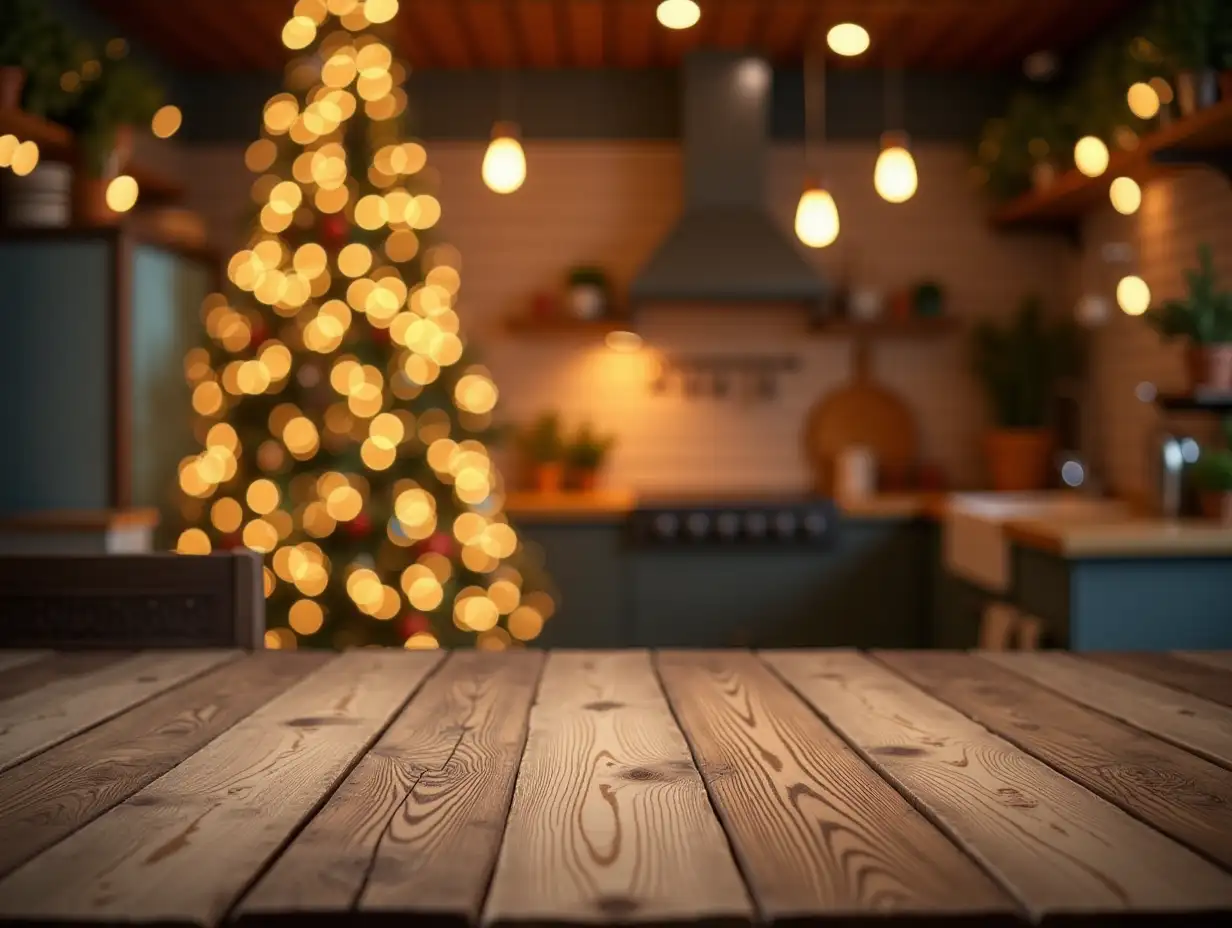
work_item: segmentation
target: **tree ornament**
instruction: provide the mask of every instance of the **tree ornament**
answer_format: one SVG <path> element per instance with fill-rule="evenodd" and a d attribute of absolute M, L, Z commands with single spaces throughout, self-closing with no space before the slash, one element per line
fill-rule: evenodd
<path fill-rule="evenodd" d="M 322 243 L 327 249 L 339 250 L 349 236 L 350 226 L 342 212 L 324 216 L 321 220 L 319 227 Z"/>
<path fill-rule="evenodd" d="M 361 512 L 357 517 L 345 523 L 347 534 L 354 538 L 362 538 L 370 533 L 372 526 L 371 521 L 367 513 Z"/>
<path fill-rule="evenodd" d="M 402 620 L 401 631 L 403 638 L 408 638 L 415 634 L 430 631 L 431 625 L 427 617 L 420 613 L 408 613 Z"/>
<path fill-rule="evenodd" d="M 448 534 L 441 532 L 437 532 L 430 537 L 425 541 L 423 546 L 425 551 L 447 557 L 452 557 L 455 549 L 453 538 Z"/>

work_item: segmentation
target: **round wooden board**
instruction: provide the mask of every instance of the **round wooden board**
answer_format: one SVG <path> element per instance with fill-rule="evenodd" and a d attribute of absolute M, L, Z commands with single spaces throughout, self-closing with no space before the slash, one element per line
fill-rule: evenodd
<path fill-rule="evenodd" d="M 805 432 L 805 452 L 813 468 L 819 492 L 834 493 L 834 464 L 840 452 L 852 446 L 865 446 L 874 453 L 878 469 L 905 469 L 916 463 L 918 448 L 917 424 L 910 410 L 897 395 L 869 380 L 858 380 L 823 397 L 810 411 Z"/>

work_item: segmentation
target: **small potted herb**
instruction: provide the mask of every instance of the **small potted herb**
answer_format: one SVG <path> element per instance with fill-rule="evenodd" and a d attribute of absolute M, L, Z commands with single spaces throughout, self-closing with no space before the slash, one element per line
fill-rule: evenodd
<path fill-rule="evenodd" d="M 110 180 L 123 170 L 132 152 L 133 127 L 149 123 L 163 101 L 163 91 L 144 70 L 127 60 L 109 58 L 100 63 L 97 75 L 87 80 L 84 73 L 82 89 L 64 121 L 75 131 L 78 148 L 74 180 L 75 220 L 86 225 L 112 224 L 117 217 L 106 204 L 105 195 Z"/>
<path fill-rule="evenodd" d="M 1215 520 L 1225 525 L 1232 525 L 1232 448 L 1203 450 L 1193 469 L 1192 479 L 1198 493 L 1203 515 L 1207 518 Z"/>
<path fill-rule="evenodd" d="M 0 110 L 20 108 L 23 90 L 30 71 L 38 66 L 47 49 L 48 40 L 55 24 L 47 13 L 45 0 L 3 0 L 0 4 Z"/>
<path fill-rule="evenodd" d="M 596 485 L 598 472 L 615 441 L 614 436 L 597 436 L 590 423 L 584 423 L 580 428 L 566 450 L 566 458 L 578 489 L 588 492 L 593 491 Z"/>
<path fill-rule="evenodd" d="M 984 453 L 994 491 L 1027 491 L 1045 488 L 1055 437 L 1052 427 L 1052 412 L 1060 380 L 1078 375 L 1083 368 L 1084 350 L 1081 331 L 1073 322 L 1048 323 L 1038 297 L 1026 298 L 1013 322 L 1004 328 L 987 321 L 976 328 L 973 338 L 973 369 L 985 387 L 995 424 L 984 436 Z"/>
<path fill-rule="evenodd" d="M 568 276 L 568 304 L 571 314 L 580 319 L 597 319 L 607 314 L 610 300 L 610 286 L 606 273 L 599 268 L 582 265 L 571 270 Z"/>
<path fill-rule="evenodd" d="M 1188 292 L 1186 299 L 1169 301 L 1147 311 L 1146 320 L 1167 342 L 1181 337 L 1189 342 L 1187 357 L 1192 389 L 1202 389 L 1219 392 L 1232 392 L 1232 292 L 1218 289 L 1210 246 L 1204 243 L 1199 249 L 1199 267 L 1185 272 Z"/>
<path fill-rule="evenodd" d="M 557 413 L 544 413 L 520 436 L 522 449 L 533 469 L 535 489 L 544 493 L 560 492 L 563 484 L 564 466 L 564 444 L 561 437 L 559 419 Z"/>

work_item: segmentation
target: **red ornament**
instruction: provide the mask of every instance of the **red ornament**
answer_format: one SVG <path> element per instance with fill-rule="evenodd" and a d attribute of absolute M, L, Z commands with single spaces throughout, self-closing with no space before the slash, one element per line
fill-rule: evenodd
<path fill-rule="evenodd" d="M 263 322 L 259 321 L 253 324 L 251 331 L 250 343 L 252 347 L 259 348 L 269 337 L 269 330 Z"/>
<path fill-rule="evenodd" d="M 218 545 L 219 549 L 228 550 L 241 547 L 243 543 L 241 535 L 237 532 L 224 534 Z"/>
<path fill-rule="evenodd" d="M 403 618 L 401 627 L 402 637 L 408 638 L 415 634 L 429 631 L 431 627 L 427 617 L 419 613 L 410 613 Z"/>
<path fill-rule="evenodd" d="M 371 531 L 371 521 L 366 513 L 361 512 L 357 517 L 346 523 L 346 531 L 351 537 L 358 538 L 365 536 Z"/>
<path fill-rule="evenodd" d="M 324 247 L 339 248 L 348 236 L 351 227 L 342 213 L 325 215 L 320 222 L 319 228 Z"/>
<path fill-rule="evenodd" d="M 447 534 L 438 532 L 434 534 L 424 542 L 424 549 L 429 552 L 441 555 L 447 557 L 452 557 L 454 552 L 454 545 L 452 537 Z"/>

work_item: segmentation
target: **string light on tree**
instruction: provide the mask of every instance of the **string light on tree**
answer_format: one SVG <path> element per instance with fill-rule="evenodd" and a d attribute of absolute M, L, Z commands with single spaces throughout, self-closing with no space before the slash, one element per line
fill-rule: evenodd
<path fill-rule="evenodd" d="M 494 127 L 491 141 L 484 155 L 481 171 L 484 182 L 488 188 L 497 193 L 508 194 L 516 191 L 523 185 L 526 175 L 526 161 L 523 149 L 518 139 L 517 126 L 509 122 L 498 122 Z"/>
<path fill-rule="evenodd" d="M 667 28 L 675 30 L 682 30 L 690 28 L 699 22 L 701 15 L 701 10 L 696 0 L 661 0 L 656 9 L 656 16 L 660 24 Z"/>
<path fill-rule="evenodd" d="M 1136 82 L 1130 86 L 1127 92 L 1127 103 L 1132 113 L 1139 118 L 1145 120 L 1150 119 L 1158 114 L 1161 103 L 1159 94 L 1151 84 L 1140 82 Z"/>
<path fill-rule="evenodd" d="M 1098 177 L 1107 170 L 1110 158 L 1108 148 L 1102 140 L 1094 136 L 1084 136 L 1075 144 L 1074 155 L 1075 164 L 1079 171 L 1086 176 L 1091 178 Z"/>
<path fill-rule="evenodd" d="M 431 238 L 441 214 L 422 145 L 401 137 L 406 69 L 395 59 L 381 29 L 398 14 L 397 0 L 298 0 L 281 35 L 296 56 L 288 63 L 286 89 L 270 98 L 262 112 L 263 136 L 246 149 L 245 163 L 254 174 L 252 235 L 226 265 L 230 292 L 213 294 L 201 306 L 208 344 L 190 350 L 183 363 L 202 448 L 178 465 L 185 522 L 176 550 L 188 555 L 241 546 L 263 554 L 269 647 L 387 645 L 421 648 L 470 643 L 489 649 L 512 648 L 536 637 L 555 609 L 541 565 L 528 556 L 502 511 L 503 485 L 487 449 L 498 392 L 490 374 L 467 352 L 458 313 L 462 263 L 457 251 Z M 130 178 L 115 187 L 117 209 Z"/>
<path fill-rule="evenodd" d="M 1109 190 L 1110 200 L 1115 210 L 1123 215 L 1132 215 L 1139 209 L 1142 199 L 1142 192 L 1138 183 L 1130 177 L 1123 176 L 1113 179 Z"/>

